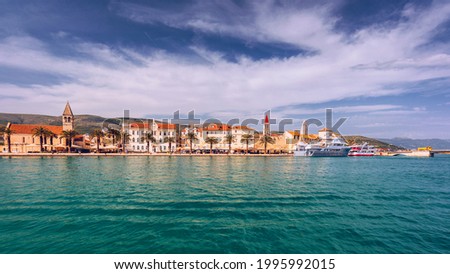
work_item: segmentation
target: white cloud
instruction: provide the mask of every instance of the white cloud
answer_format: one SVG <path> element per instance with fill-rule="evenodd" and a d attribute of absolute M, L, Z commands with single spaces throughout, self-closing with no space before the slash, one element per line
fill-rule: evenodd
<path fill-rule="evenodd" d="M 335 23 L 340 19 L 331 15 L 329 6 L 304 8 L 274 7 L 270 1 L 253 6 L 248 16 L 239 13 L 239 9 L 227 2 L 223 4 L 224 15 L 214 16 L 204 10 L 187 9 L 187 13 L 165 13 L 159 10 L 134 6 L 121 6 L 111 9 L 130 19 L 145 23 L 159 22 L 175 27 L 228 35 L 251 41 L 288 43 L 317 53 L 313 55 L 255 61 L 242 55 L 237 64 L 225 60 L 222 54 L 193 44 L 191 49 L 208 62 L 200 62 L 162 52 L 145 55 L 130 48 L 112 48 L 107 45 L 84 42 L 74 43 L 72 49 L 86 57 L 61 58 L 53 54 L 44 42 L 28 36 L 11 36 L 0 41 L 0 66 L 43 72 L 63 76 L 68 80 L 48 86 L 16 86 L 9 84 L 0 84 L 0 95 L 16 94 L 26 97 L 19 103 L 11 99 L 0 99 L 2 112 L 29 112 L 31 108 L 57 115 L 61 106 L 67 99 L 71 101 L 75 112 L 91 113 L 113 116 L 120 115 L 122 109 L 131 109 L 132 115 L 141 116 L 150 113 L 170 114 L 177 109 L 186 112 L 194 108 L 199 113 L 235 113 L 234 117 L 259 113 L 269 109 L 293 105 L 329 102 L 352 97 L 392 95 L 408 92 L 401 84 L 438 78 L 450 77 L 450 55 L 433 46 L 422 47 L 429 40 L 438 26 L 450 17 L 450 3 L 437 3 L 426 10 L 416 11 L 413 6 L 407 6 L 402 15 L 406 18 L 396 25 L 380 25 L 367 27 L 349 36 L 334 29 Z M 397 114 L 415 110 L 402 109 L 396 105 L 373 105 L 369 106 L 341 106 L 334 110 L 344 112 L 364 112 Z M 42 110 L 34 105 L 53 101 L 50 107 Z M 64 31 L 57 35 L 61 40 L 70 35 Z M 226 14 L 237 13 L 231 21 Z M 297 109 L 295 113 L 315 110 Z M 281 114 L 288 113 L 292 109 L 286 108 Z"/>

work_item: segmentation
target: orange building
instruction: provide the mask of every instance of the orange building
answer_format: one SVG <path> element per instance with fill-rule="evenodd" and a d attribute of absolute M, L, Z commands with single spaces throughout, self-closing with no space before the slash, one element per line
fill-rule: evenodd
<path fill-rule="evenodd" d="M 52 133 L 42 139 L 44 151 L 65 150 L 66 148 L 66 141 L 63 137 L 63 131 L 74 130 L 74 116 L 69 103 L 67 101 L 62 117 L 62 126 L 35 124 L 16 124 L 8 123 L 7 127 L 11 130 L 10 140 L 11 142 L 11 152 L 16 153 L 40 152 L 41 141 L 39 136 L 34 135 L 34 130 L 41 127 Z M 7 139 L 5 136 L 5 142 L 4 151 L 8 146 Z"/>

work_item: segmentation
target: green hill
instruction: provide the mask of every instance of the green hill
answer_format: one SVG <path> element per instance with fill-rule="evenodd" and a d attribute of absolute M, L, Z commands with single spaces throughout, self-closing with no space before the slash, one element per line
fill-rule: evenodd
<path fill-rule="evenodd" d="M 36 124 L 57 125 L 62 125 L 62 120 L 61 116 L 54 116 L 31 114 L 18 114 L 0 113 L 0 128 L 6 126 L 8 122 L 19 124 Z M 101 128 L 104 121 L 111 122 L 111 121 L 116 124 L 120 122 L 116 119 L 107 119 L 103 117 L 99 116 L 91 115 L 75 115 L 75 128 L 78 132 L 83 133 L 87 133 L 91 132 L 95 129 Z"/>
<path fill-rule="evenodd" d="M 383 148 L 395 151 L 398 150 L 404 150 L 404 148 L 403 147 L 384 142 L 376 139 L 363 136 L 359 136 L 355 135 L 357 136 L 344 136 L 344 138 L 349 145 L 367 143 L 376 147 L 377 148 Z"/>
<path fill-rule="evenodd" d="M 55 116 L 32 114 L 20 114 L 0 113 L 0 130 L 6 126 L 8 122 L 19 124 L 33 124 L 56 125 L 62 125 L 62 116 Z M 75 115 L 75 130 L 82 134 L 87 133 L 91 133 L 93 130 L 102 128 L 107 127 L 112 124 L 119 125 L 122 118 L 107 118 L 99 116 L 93 115 Z M 142 119 L 134 118 L 130 118 L 129 121 L 130 122 L 142 121 Z"/>

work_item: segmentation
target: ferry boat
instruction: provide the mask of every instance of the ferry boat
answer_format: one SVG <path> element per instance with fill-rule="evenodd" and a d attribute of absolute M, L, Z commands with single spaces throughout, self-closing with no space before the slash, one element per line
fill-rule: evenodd
<path fill-rule="evenodd" d="M 348 156 L 374 156 L 377 151 L 375 147 L 367 144 L 367 143 L 362 144 L 364 145 L 357 145 L 351 146 L 350 152 L 349 152 Z"/>
<path fill-rule="evenodd" d="M 338 138 L 334 138 L 329 144 L 306 144 L 302 142 L 298 143 L 294 152 L 294 156 L 309 157 L 347 157 L 350 149 L 342 140 Z"/>

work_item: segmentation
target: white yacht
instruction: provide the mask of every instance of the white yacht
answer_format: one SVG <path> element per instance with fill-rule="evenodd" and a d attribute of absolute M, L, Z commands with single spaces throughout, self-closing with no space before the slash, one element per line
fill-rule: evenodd
<path fill-rule="evenodd" d="M 315 157 L 347 157 L 350 150 L 346 143 L 339 138 L 334 138 L 331 143 L 325 144 L 326 143 L 320 144 L 306 144 L 302 142 L 298 143 L 294 152 L 294 156 Z"/>

